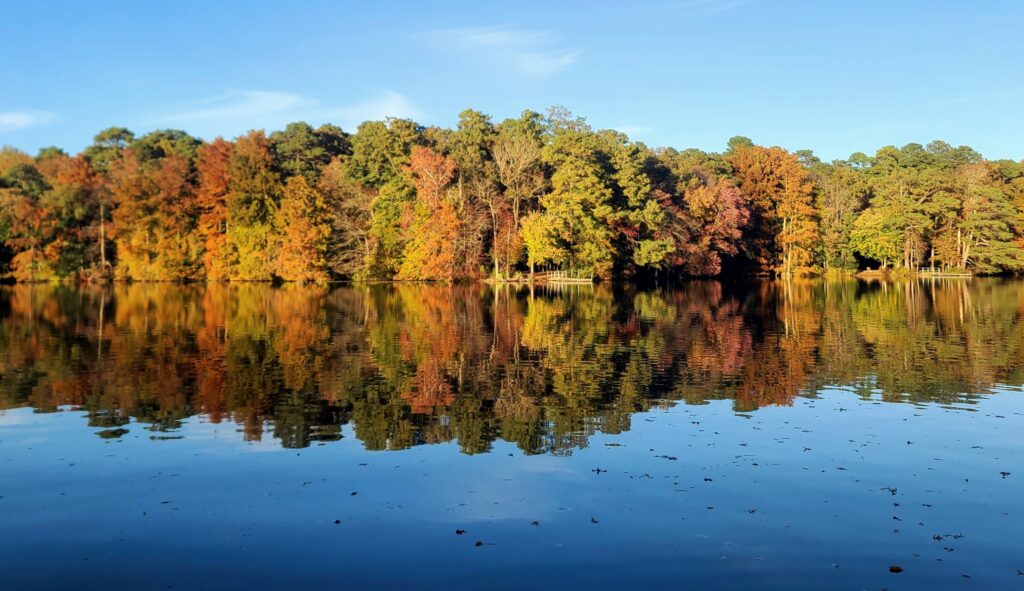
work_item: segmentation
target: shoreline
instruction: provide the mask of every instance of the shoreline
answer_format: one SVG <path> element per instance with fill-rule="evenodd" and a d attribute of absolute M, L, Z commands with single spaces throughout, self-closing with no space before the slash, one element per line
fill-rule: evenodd
<path fill-rule="evenodd" d="M 553 279 L 539 274 L 533 278 L 526 276 L 508 279 L 489 277 L 463 281 L 381 279 L 337 279 L 324 282 L 300 282 L 275 279 L 230 280 L 178 279 L 119 279 L 104 281 L 92 281 L 71 279 L 19 281 L 1 280 L 0 285 L 38 285 L 47 284 L 58 285 L 95 286 L 141 284 L 168 284 L 181 285 L 206 284 L 337 285 L 341 284 L 358 285 L 383 284 L 400 285 L 460 285 L 483 284 L 494 286 L 567 285 L 626 284 L 640 285 L 660 282 L 658 281 L 637 281 L 627 278 L 612 279 L 559 277 Z M 741 280 L 777 280 L 806 279 L 837 280 L 856 279 L 860 280 L 943 279 L 954 278 L 967 279 L 977 277 L 1015 277 L 1015 274 L 978 274 L 967 271 L 924 270 L 912 272 L 895 269 L 868 269 L 856 271 L 827 271 L 822 273 L 793 276 L 764 274 L 758 273 L 710 276 L 682 276 L 669 278 L 667 282 L 714 280 L 718 281 Z"/>

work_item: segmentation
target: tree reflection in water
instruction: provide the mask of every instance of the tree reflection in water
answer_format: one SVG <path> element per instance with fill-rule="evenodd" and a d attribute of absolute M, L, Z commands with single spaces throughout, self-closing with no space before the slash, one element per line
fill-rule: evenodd
<path fill-rule="evenodd" d="M 629 429 L 632 415 L 656 406 L 730 399 L 738 412 L 788 403 L 828 386 L 891 402 L 969 403 L 998 385 L 1020 385 L 1024 281 L 988 279 L 945 282 L 767 281 L 733 285 L 711 281 L 686 283 L 672 289 L 644 290 L 620 286 L 577 286 L 561 289 L 397 284 L 330 288 L 255 284 L 168 285 L 142 284 L 77 289 L 65 286 L 21 285 L 0 289 L 0 408 L 30 406 L 44 413 L 69 405 L 87 410 L 90 424 L 109 437 L 134 420 L 155 431 L 173 430 L 189 417 L 202 414 L 211 422 L 236 421 L 249 441 L 271 435 L 288 448 L 339 439 L 347 423 L 367 449 L 378 450 L 457 440 L 464 453 L 486 453 L 495 439 L 508 439 L 529 453 L 571 453 L 596 432 L 616 433 Z"/>

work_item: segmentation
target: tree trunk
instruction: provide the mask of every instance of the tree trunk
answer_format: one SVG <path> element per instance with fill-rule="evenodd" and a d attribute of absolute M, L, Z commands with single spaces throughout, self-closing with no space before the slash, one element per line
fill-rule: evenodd
<path fill-rule="evenodd" d="M 498 234 L 498 230 L 497 219 L 493 204 L 492 202 L 489 207 L 489 208 L 492 219 L 492 259 L 495 280 L 500 276 L 499 261 L 497 254 L 496 247 L 499 239 Z"/>
<path fill-rule="evenodd" d="M 104 208 L 104 204 L 102 200 L 100 203 L 100 248 L 101 270 L 105 272 L 107 264 L 105 254 L 105 231 Z"/>
<path fill-rule="evenodd" d="M 786 241 L 787 234 L 788 218 L 783 218 L 783 225 L 781 235 L 780 237 L 784 240 L 783 245 L 783 264 L 784 274 L 788 276 L 790 272 L 790 255 L 788 241 Z"/>

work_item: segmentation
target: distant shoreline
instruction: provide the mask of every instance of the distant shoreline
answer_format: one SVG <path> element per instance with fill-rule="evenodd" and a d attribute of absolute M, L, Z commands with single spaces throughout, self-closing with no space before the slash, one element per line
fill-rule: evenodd
<path fill-rule="evenodd" d="M 287 285 L 453 285 L 528 286 L 568 285 L 648 285 L 697 281 L 769 280 L 776 281 L 791 279 L 812 280 L 870 280 L 883 279 L 890 280 L 952 278 L 968 279 L 978 277 L 1015 277 L 1015 274 L 980 274 L 951 270 L 923 270 L 912 272 L 896 269 L 868 269 L 856 271 L 831 271 L 824 273 L 793 276 L 761 274 L 727 274 L 716 276 L 681 276 L 659 281 L 647 280 L 636 281 L 627 279 L 561 279 L 553 281 L 543 277 L 532 279 L 527 276 L 513 279 L 496 279 L 492 277 L 455 281 L 411 279 L 334 279 L 322 282 L 305 282 L 276 279 L 268 280 L 208 280 L 116 279 L 108 281 L 55 280 L 1 281 L 0 285 L 67 285 L 80 286 L 147 285 L 227 285 L 262 284 L 276 286 Z"/>

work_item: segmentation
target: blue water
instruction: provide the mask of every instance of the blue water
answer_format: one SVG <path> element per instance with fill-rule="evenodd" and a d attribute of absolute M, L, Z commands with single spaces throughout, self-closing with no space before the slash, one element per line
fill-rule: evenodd
<path fill-rule="evenodd" d="M 669 344 L 650 323 L 664 318 L 666 331 L 707 315 L 688 297 L 642 295 L 615 309 L 623 295 L 549 294 L 546 300 L 517 299 L 527 317 L 517 354 L 525 374 L 536 369 L 535 407 L 508 412 L 497 393 L 515 372 L 492 366 L 505 322 L 469 322 L 471 312 L 446 310 L 430 323 L 415 315 L 412 299 L 385 315 L 376 307 L 360 332 L 326 303 L 349 292 L 299 298 L 306 324 L 274 307 L 212 324 L 228 352 L 221 357 L 197 354 L 203 323 L 194 318 L 213 304 L 179 305 L 160 295 L 155 306 L 128 306 L 129 292 L 111 295 L 117 307 L 84 313 L 71 293 L 9 300 L 0 328 L 0 389 L 9 401 L 0 414 L 0 586 L 4 589 L 407 589 L 466 588 L 891 589 L 1007 589 L 1024 587 L 1024 396 L 1017 384 L 1017 315 L 1024 289 L 991 293 L 979 282 L 965 316 L 939 307 L 945 293 L 923 292 L 924 310 L 908 313 L 905 293 L 850 292 L 854 300 L 831 308 L 819 298 L 807 297 L 799 310 L 765 305 L 764 294 L 722 296 L 710 328 Z M 276 362 L 232 367 L 242 342 L 272 343 Z M 786 375 L 799 360 L 803 386 L 786 398 L 755 395 Z M 859 306 L 876 311 L 843 321 L 854 345 L 828 346 L 827 326 Z M 211 386 L 196 386 L 183 359 L 230 369 Z M 251 376 L 273 364 L 270 403 L 250 402 Z M 441 385 L 402 387 L 384 396 L 384 379 L 421 379 L 426 370 L 442 374 Z M 776 373 L 765 371 L 799 335 L 816 335 Z M 542 338 L 529 313 L 567 301 L 573 305 L 547 318 Z M 314 337 L 255 337 L 261 326 L 283 326 Z M 712 360 L 710 351 L 729 334 L 740 346 Z M 598 327 L 580 309 L 615 308 Z M 293 292 L 265 292 L 259 301 L 297 297 Z M 226 402 L 208 402 L 220 391 L 242 393 Z M 405 351 L 392 367 L 380 350 Z M 446 314 L 460 319 L 457 331 L 444 330 Z M 621 356 L 643 349 L 647 365 Z M 319 405 L 331 383 L 340 394 Z M 893 391 L 893 384 L 919 384 L 913 391 Z M 612 336 L 580 341 L 603 328 Z M 745 379 L 754 400 L 739 398 Z M 590 394 L 573 400 L 566 387 Z"/>
<path fill-rule="evenodd" d="M 312 585 L 334 588 L 486 587 L 514 589 L 542 585 L 569 585 L 603 589 L 644 586 L 786 589 L 862 589 L 1008 588 L 1022 585 L 1021 517 L 1024 513 L 1024 473 L 1019 473 L 1024 400 L 1017 391 L 996 393 L 970 410 L 863 401 L 847 392 L 829 390 L 790 406 L 762 409 L 753 415 L 736 414 L 727 402 L 659 409 L 636 415 L 628 433 L 592 436 L 588 446 L 569 455 L 525 455 L 510 443 L 499 444 L 488 454 L 464 455 L 455 443 L 419 446 L 399 452 L 367 452 L 348 428 L 340 441 L 299 450 L 285 449 L 272 440 L 242 442 L 234 424 L 187 419 L 176 440 L 157 439 L 140 427 L 118 440 L 99 439 L 75 410 L 42 415 L 23 408 L 3 413 L 0 446 L 2 532 L 0 552 L 5 588 L 103 588 L 168 589 L 279 588 Z M 887 572 L 891 564 L 905 568 L 899 575 Z"/>

